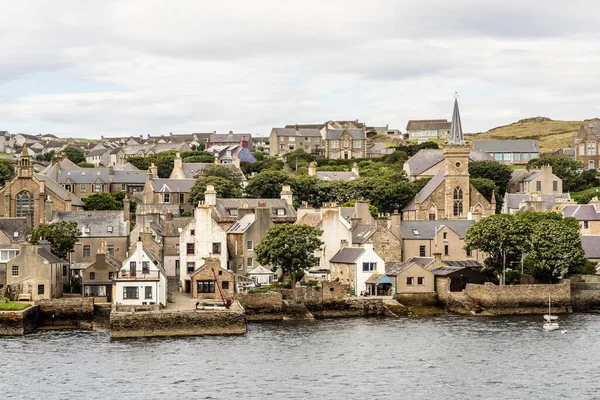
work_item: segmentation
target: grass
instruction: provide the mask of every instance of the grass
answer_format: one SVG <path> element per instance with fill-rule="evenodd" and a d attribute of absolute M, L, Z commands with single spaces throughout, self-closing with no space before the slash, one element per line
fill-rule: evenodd
<path fill-rule="evenodd" d="M 536 117 L 521 120 L 511 124 L 494 128 L 484 133 L 479 133 L 468 137 L 471 141 L 478 140 L 493 140 L 522 139 L 529 139 L 538 140 L 541 153 L 553 152 L 561 149 L 570 147 L 572 143 L 573 134 L 578 131 L 582 121 L 565 121 L 553 120 L 543 117 Z"/>
<path fill-rule="evenodd" d="M 23 310 L 31 306 L 29 303 L 12 302 L 9 302 L 5 303 L 0 303 L 0 311 L 18 311 Z"/>
<path fill-rule="evenodd" d="M 579 204 L 586 204 L 594 197 L 600 197 L 600 187 L 594 187 L 582 191 L 576 192 L 570 192 L 571 197 Z"/>

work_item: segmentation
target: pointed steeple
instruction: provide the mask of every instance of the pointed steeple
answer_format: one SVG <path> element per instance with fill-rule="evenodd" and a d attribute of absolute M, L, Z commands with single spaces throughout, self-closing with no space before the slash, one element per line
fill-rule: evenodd
<path fill-rule="evenodd" d="M 21 158 L 28 158 L 30 156 L 28 151 L 27 148 L 27 143 L 24 143 L 21 155 Z"/>
<path fill-rule="evenodd" d="M 459 110 L 458 103 L 456 95 L 455 98 L 454 107 L 450 131 L 448 138 L 448 145 L 453 146 L 464 146 L 465 144 L 462 128 Z"/>

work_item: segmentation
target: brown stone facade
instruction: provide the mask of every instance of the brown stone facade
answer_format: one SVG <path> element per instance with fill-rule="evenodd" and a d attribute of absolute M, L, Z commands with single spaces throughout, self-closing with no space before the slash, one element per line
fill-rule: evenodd
<path fill-rule="evenodd" d="M 220 289 L 224 298 L 229 298 L 233 297 L 235 283 L 233 274 L 220 266 L 220 260 L 215 258 L 205 258 L 205 264 L 194 272 L 191 276 L 191 291 L 192 297 L 202 299 L 221 299 Z"/>
<path fill-rule="evenodd" d="M 584 121 L 579 130 L 573 137 L 573 146 L 575 150 L 575 160 L 583 162 L 585 170 L 592 169 L 600 169 L 600 119 L 596 118 L 595 119 Z"/>

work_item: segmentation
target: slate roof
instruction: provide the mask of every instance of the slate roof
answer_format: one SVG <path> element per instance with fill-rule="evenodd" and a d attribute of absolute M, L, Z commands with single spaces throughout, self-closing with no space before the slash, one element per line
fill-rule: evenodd
<path fill-rule="evenodd" d="M 233 164 L 225 164 L 203 163 L 182 163 L 182 171 L 184 176 L 188 179 L 194 179 L 199 175 L 201 175 L 203 171 L 207 168 L 218 166 L 227 167 L 225 168 L 230 168 L 236 172 L 240 173 L 243 180 L 245 180 L 245 177 L 243 173 L 240 168 Z"/>
<path fill-rule="evenodd" d="M 581 245 L 586 257 L 590 259 L 600 259 L 600 236 L 592 235 L 582 235 L 581 238 Z"/>
<path fill-rule="evenodd" d="M 523 182 L 531 181 L 536 178 L 540 175 L 541 175 L 541 170 L 531 170 L 532 173 L 525 178 L 524 177 Z"/>
<path fill-rule="evenodd" d="M 600 220 L 600 213 L 598 213 L 593 205 L 589 205 L 583 204 L 584 205 L 579 205 L 565 206 L 562 211 L 565 217 L 573 217 L 580 221 L 595 221 Z"/>
<path fill-rule="evenodd" d="M 444 160 L 444 153 L 442 149 L 423 149 L 406 161 L 409 167 L 411 175 L 418 175 Z M 484 151 L 471 149 L 469 155 L 469 161 L 494 161 L 496 160 Z"/>
<path fill-rule="evenodd" d="M 386 262 L 385 266 L 386 274 L 387 275 L 396 276 L 403 272 L 405 270 L 414 265 L 422 266 L 412 261 L 407 261 L 405 262 Z"/>
<path fill-rule="evenodd" d="M 430 120 L 409 120 L 406 127 L 406 131 L 413 130 L 429 130 L 450 129 L 451 123 L 445 119 L 432 119 Z"/>
<path fill-rule="evenodd" d="M 445 171 L 440 171 L 432 178 L 429 181 L 419 192 L 403 210 L 412 211 L 416 210 L 416 205 L 415 201 L 417 196 L 418 196 L 420 202 L 428 198 L 439 185 L 443 183 L 445 178 Z"/>
<path fill-rule="evenodd" d="M 327 131 L 327 140 L 339 140 L 346 132 L 350 135 L 352 139 L 358 140 L 362 140 L 366 139 L 366 133 L 361 129 L 353 129 L 333 130 L 331 129 Z"/>
<path fill-rule="evenodd" d="M 274 275 L 274 272 L 269 270 L 266 268 L 262 266 L 257 266 L 248 272 L 249 275 Z"/>
<path fill-rule="evenodd" d="M 178 217 L 171 220 L 165 221 L 162 227 L 162 232 L 164 236 L 180 236 L 181 231 L 193 220 L 193 217 Z"/>
<path fill-rule="evenodd" d="M 407 261 L 411 261 L 416 263 L 420 265 L 425 268 L 430 265 L 434 262 L 434 258 L 430 257 L 412 257 Z"/>
<path fill-rule="evenodd" d="M 144 184 L 146 180 L 146 172 L 139 170 L 134 170 L 114 170 L 113 174 L 110 178 L 110 183 L 131 183 Z"/>
<path fill-rule="evenodd" d="M 363 244 L 367 242 L 376 231 L 376 225 L 356 225 L 352 230 L 352 244 Z"/>
<path fill-rule="evenodd" d="M 79 206 L 83 207 L 84 205 L 83 201 L 74 195 L 67 191 L 54 180 L 47 176 L 40 174 L 35 173 L 34 176 L 41 181 L 43 181 L 48 189 L 53 192 L 62 199 L 65 200 L 70 199 L 72 206 Z"/>
<path fill-rule="evenodd" d="M 195 179 L 161 179 L 157 178 L 150 181 L 154 193 L 189 193 L 191 189 L 196 181 Z"/>
<path fill-rule="evenodd" d="M 116 171 L 139 171 L 139 169 L 129 162 L 127 162 L 123 164 L 117 164 L 113 166 L 113 170 Z"/>
<path fill-rule="evenodd" d="M 288 204 L 286 200 L 275 198 L 263 199 L 241 198 L 217 198 L 215 209 L 219 217 L 230 217 L 228 209 L 240 209 L 244 204 L 249 208 L 257 208 L 259 203 L 264 203 L 267 207 L 271 209 L 271 218 L 293 219 L 295 220 L 297 215 L 296 210 Z M 286 209 L 286 216 L 280 216 L 274 215 L 276 209 L 281 208 Z"/>
<path fill-rule="evenodd" d="M 106 211 L 95 210 L 91 211 L 55 211 L 53 214 L 53 222 L 63 221 L 72 221 L 77 222 L 80 233 L 79 237 L 122 237 L 130 235 L 128 230 L 129 224 L 124 220 L 123 211 Z M 89 234 L 84 231 L 86 227 L 90 228 Z M 112 232 L 109 232 L 108 227 L 112 227 Z"/>
<path fill-rule="evenodd" d="M 443 262 L 448 266 L 453 267 L 460 267 L 477 268 L 481 268 L 485 267 L 479 262 L 475 260 L 447 260 Z"/>
<path fill-rule="evenodd" d="M 245 215 L 241 218 L 236 221 L 227 231 L 228 234 L 242 234 L 255 222 L 256 218 L 255 213 L 250 213 Z"/>
<path fill-rule="evenodd" d="M 320 123 L 322 124 L 297 124 L 285 125 L 285 128 L 290 129 L 295 129 L 296 127 L 299 129 L 315 129 L 319 130 L 323 128 L 326 124 L 324 123 Z M 280 128 L 275 128 L 278 129 L 282 129 Z"/>
<path fill-rule="evenodd" d="M 323 127 L 317 128 L 304 128 L 296 130 L 293 126 L 289 129 L 286 125 L 286 128 L 273 128 L 272 130 L 276 136 L 281 137 L 321 137 L 320 129 Z"/>
<path fill-rule="evenodd" d="M 340 216 L 348 222 L 350 222 L 352 217 L 355 215 L 355 208 L 353 207 L 340 207 Z"/>
<path fill-rule="evenodd" d="M 359 178 L 354 172 L 339 171 L 317 171 L 315 176 L 321 180 L 328 181 L 339 180 L 350 181 Z"/>
<path fill-rule="evenodd" d="M 64 260 L 50 252 L 45 248 L 43 247 L 38 247 L 38 255 L 42 257 L 48 261 L 50 263 L 66 263 L 68 262 Z"/>
<path fill-rule="evenodd" d="M 247 140 L 251 139 L 251 133 L 231 133 L 229 134 L 212 134 L 209 138 L 208 142 L 213 143 L 240 143 L 244 138 Z"/>
<path fill-rule="evenodd" d="M 76 184 L 90 184 L 100 180 L 105 183 L 110 183 L 110 179 L 109 172 L 108 168 L 103 168 L 83 168 L 67 170 L 62 170 L 62 169 L 58 171 L 58 179 L 55 180 L 60 184 L 64 184 L 71 181 Z"/>
<path fill-rule="evenodd" d="M 441 267 L 431 270 L 432 273 L 437 276 L 446 276 L 464 269 L 468 267 L 449 266 L 445 266 L 447 267 Z"/>
<path fill-rule="evenodd" d="M 24 217 L 18 217 L 14 218 L 0 218 L 0 229 L 9 239 L 13 243 L 21 243 L 25 241 L 25 233 L 28 228 L 27 225 L 27 219 Z M 15 233 L 17 234 L 15 237 Z"/>
<path fill-rule="evenodd" d="M 540 198 L 545 204 L 544 206 L 547 211 L 552 210 L 555 204 L 557 198 L 566 199 L 570 199 L 570 194 L 566 193 L 560 194 L 537 194 L 535 195 L 519 193 L 506 193 L 504 199 L 506 206 L 509 210 L 516 210 L 520 208 L 519 204 L 530 199 L 535 198 Z"/>
<path fill-rule="evenodd" d="M 427 220 L 428 221 L 402 221 L 400 225 L 400 232 L 403 239 L 412 240 L 427 239 L 431 239 L 434 237 L 436 228 L 447 227 L 459 235 L 460 238 L 464 238 L 466 234 L 467 229 L 475 224 L 475 221 L 471 220 L 435 220 L 431 221 Z"/>
<path fill-rule="evenodd" d="M 365 250 L 362 248 L 350 248 L 346 247 L 339 250 L 330 261 L 332 263 L 339 263 L 352 264 L 356 262 L 356 261 Z"/>
<path fill-rule="evenodd" d="M 309 225 L 314 227 L 318 226 L 321 222 L 322 220 L 322 216 L 320 212 L 309 212 L 305 214 L 297 221 L 297 224 L 305 225 Z"/>
<path fill-rule="evenodd" d="M 539 149 L 538 140 L 482 140 L 478 141 L 474 141 L 473 148 L 484 151 L 488 153 L 491 152 L 511 152 L 516 153 L 533 152 L 538 153 Z"/>
<path fill-rule="evenodd" d="M 102 148 L 97 148 L 99 149 L 94 149 L 90 151 L 85 155 L 87 156 L 96 156 L 101 155 L 112 149 Z"/>

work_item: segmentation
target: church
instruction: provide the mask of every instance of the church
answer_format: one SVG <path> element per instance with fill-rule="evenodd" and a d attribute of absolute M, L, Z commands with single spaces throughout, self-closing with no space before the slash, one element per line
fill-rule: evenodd
<path fill-rule="evenodd" d="M 496 204 L 494 195 L 490 202 L 470 183 L 468 170 L 470 147 L 465 144 L 461 123 L 457 99 L 455 99 L 451 128 L 448 137 L 448 144 L 444 151 L 444 170 L 439 172 L 428 182 L 402 211 L 402 218 L 406 221 L 433 220 L 452 220 L 471 219 L 477 221 L 484 217 L 495 214 Z"/>
<path fill-rule="evenodd" d="M 25 145 L 17 165 L 17 172 L 14 178 L 6 182 L 4 187 L 0 191 L 0 218 L 15 217 L 26 217 L 28 227 L 37 227 L 52 220 L 52 211 L 74 211 L 83 210 L 84 203 L 74 195 L 66 190 L 51 178 L 34 172 L 27 147 Z"/>

